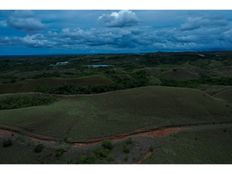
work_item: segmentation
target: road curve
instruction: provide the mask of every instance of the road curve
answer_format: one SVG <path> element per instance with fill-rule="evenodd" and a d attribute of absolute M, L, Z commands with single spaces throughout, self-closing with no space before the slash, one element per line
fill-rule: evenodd
<path fill-rule="evenodd" d="M 156 137 L 163 136 L 167 136 L 170 134 L 175 133 L 187 128 L 201 127 L 208 126 L 227 125 L 231 125 L 232 127 L 232 121 L 224 121 L 222 122 L 206 122 L 196 123 L 182 124 L 168 125 L 151 129 L 140 129 L 130 133 L 121 134 L 109 136 L 95 138 L 84 141 L 72 141 L 66 140 L 65 143 L 77 145 L 81 145 L 94 144 L 102 142 L 108 140 L 115 141 L 129 138 L 135 136 L 152 136 L 152 135 Z M 1 133 L 5 131 L 5 134 L 7 131 L 7 135 L 12 135 L 17 134 L 22 135 L 34 140 L 45 142 L 50 142 L 54 143 L 63 141 L 62 139 L 46 136 L 33 133 L 20 128 L 8 126 L 6 125 L 0 125 L 0 138 L 4 136 L 4 133 Z"/>

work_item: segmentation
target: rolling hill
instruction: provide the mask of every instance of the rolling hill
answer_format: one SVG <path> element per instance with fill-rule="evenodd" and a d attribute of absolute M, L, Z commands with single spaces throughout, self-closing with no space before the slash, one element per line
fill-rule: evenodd
<path fill-rule="evenodd" d="M 99 94 L 89 95 L 57 96 L 57 101 L 48 105 L 35 106 L 8 110 L 0 110 L 0 124 L 21 128 L 28 131 L 39 134 L 54 137 L 60 139 L 67 139 L 71 141 L 84 141 L 93 138 L 132 132 L 138 129 L 148 129 L 167 125 L 191 123 L 212 122 L 232 120 L 232 106 L 228 103 L 222 100 L 210 96 L 200 90 L 185 88 L 149 86 L 145 87 L 117 91 Z"/>

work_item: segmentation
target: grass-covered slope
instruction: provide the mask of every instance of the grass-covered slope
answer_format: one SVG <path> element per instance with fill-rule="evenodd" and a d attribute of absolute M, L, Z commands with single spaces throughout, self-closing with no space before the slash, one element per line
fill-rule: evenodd
<path fill-rule="evenodd" d="M 219 127 L 214 129 L 203 129 L 192 131 L 180 132 L 171 136 L 162 139 L 163 143 L 161 147 L 154 150 L 152 154 L 148 159 L 144 161 L 144 163 L 157 164 L 157 163 L 162 164 L 232 164 L 232 151 L 231 147 L 232 139 L 231 140 L 232 132 L 232 128 L 227 128 Z"/>
<path fill-rule="evenodd" d="M 137 129 L 141 129 L 152 128 L 165 125 L 176 124 L 202 122 L 210 122 L 217 121 L 232 120 L 232 107 L 227 103 L 212 97 L 198 90 L 183 88 L 161 87 L 142 87 L 128 90 L 124 90 L 94 95 L 82 95 L 63 97 L 57 102 L 47 105 L 30 107 L 11 110 L 4 110 L 0 111 L 0 124 L 4 124 L 19 127 L 39 134 L 61 138 L 67 138 L 71 140 L 84 140 L 92 138 L 123 133 L 131 132 Z"/>
<path fill-rule="evenodd" d="M 231 103 L 232 103 L 232 87 L 228 87 L 223 90 L 219 92 L 214 96 L 220 98 L 221 98 Z"/>

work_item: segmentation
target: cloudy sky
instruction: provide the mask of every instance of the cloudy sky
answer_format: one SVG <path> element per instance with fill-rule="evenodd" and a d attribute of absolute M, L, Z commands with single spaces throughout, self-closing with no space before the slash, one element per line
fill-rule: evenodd
<path fill-rule="evenodd" d="M 163 51 L 194 51 L 225 50 L 231 50 L 232 46 L 232 11 L 146 11 L 117 11 L 99 11 L 81 10 L 73 11 L 70 10 L 66 11 L 0 11 L 0 55 L 7 55 L 55 54 L 104 53 L 133 53 Z"/>

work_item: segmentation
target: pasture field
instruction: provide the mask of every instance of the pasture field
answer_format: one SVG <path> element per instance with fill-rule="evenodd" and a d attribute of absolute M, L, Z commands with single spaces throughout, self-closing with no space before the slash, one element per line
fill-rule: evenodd
<path fill-rule="evenodd" d="M 57 102 L 47 105 L 28 107 L 16 109 L 0 111 L 0 123 L 5 125 L 22 128 L 38 134 L 76 141 L 86 140 L 90 138 L 100 137 L 123 133 L 132 132 L 138 129 L 147 129 L 161 126 L 177 124 L 205 122 L 230 121 L 231 119 L 232 105 L 224 101 L 210 96 L 198 90 L 184 88 L 162 87 L 141 87 L 132 89 L 112 92 L 100 94 L 72 96 L 68 97 L 60 97 Z"/>
<path fill-rule="evenodd" d="M 203 163 L 212 164 L 231 164 L 232 160 L 232 151 L 230 147 L 231 143 L 232 130 L 231 125 L 229 128 L 217 127 L 219 128 L 205 130 L 199 129 L 201 130 L 196 130 L 188 132 L 189 131 L 179 133 L 171 136 L 165 139 L 165 144 L 155 151 L 153 153 L 144 163 L 148 163 L 171 164 L 205 164 Z"/>

